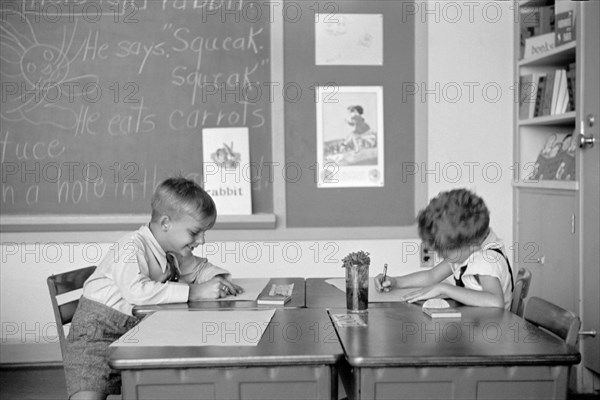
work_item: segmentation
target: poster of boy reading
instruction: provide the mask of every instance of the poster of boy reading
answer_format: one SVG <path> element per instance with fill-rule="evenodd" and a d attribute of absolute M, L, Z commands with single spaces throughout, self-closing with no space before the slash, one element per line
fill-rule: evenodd
<path fill-rule="evenodd" d="M 317 149 L 318 171 L 317 188 L 338 187 L 379 187 L 384 185 L 383 134 L 383 88 L 378 86 L 365 86 L 355 87 L 334 85 L 317 87 Z"/>

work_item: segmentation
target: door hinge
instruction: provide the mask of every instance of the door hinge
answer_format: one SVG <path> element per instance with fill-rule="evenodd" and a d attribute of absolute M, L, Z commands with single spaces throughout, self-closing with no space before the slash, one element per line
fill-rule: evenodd
<path fill-rule="evenodd" d="M 571 233 L 574 234 L 575 232 L 575 214 L 572 214 L 571 219 Z"/>

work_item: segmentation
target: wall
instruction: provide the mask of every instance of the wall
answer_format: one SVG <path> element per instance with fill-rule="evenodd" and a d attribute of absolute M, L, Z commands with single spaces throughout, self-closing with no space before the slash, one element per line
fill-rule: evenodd
<path fill-rule="evenodd" d="M 511 183 L 513 174 L 512 155 L 512 127 L 514 100 L 513 51 L 513 2 L 435 2 L 421 5 L 422 17 L 427 19 L 429 35 L 428 46 L 428 76 L 427 89 L 432 93 L 426 96 L 428 111 L 428 160 L 427 188 L 430 196 L 442 191 L 457 187 L 466 187 L 474 190 L 483 197 L 491 212 L 491 224 L 498 235 L 506 241 L 508 247 L 512 242 L 512 194 Z"/>
<path fill-rule="evenodd" d="M 427 60 L 426 79 L 417 77 L 414 87 L 427 90 L 428 95 L 419 98 L 427 112 L 417 116 L 417 134 L 425 135 L 427 164 L 419 164 L 420 179 L 427 179 L 426 189 L 429 196 L 450 188 L 461 186 L 474 189 L 484 197 L 492 212 L 492 222 L 497 233 L 508 242 L 512 242 L 512 200 L 510 183 L 512 155 L 511 133 L 512 129 L 512 29 L 511 2 L 501 4 L 501 18 L 495 23 L 490 22 L 495 7 L 482 2 L 417 2 L 415 10 L 420 35 L 416 44 L 418 53 Z M 55 326 L 45 281 L 47 276 L 92 263 L 98 259 L 123 232 L 53 233 L 2 233 L 0 280 L 0 316 L 2 324 L 0 363 L 59 361 L 60 352 L 55 334 Z M 229 269 L 238 277 L 261 276 L 343 276 L 338 260 L 350 251 L 361 248 L 372 253 L 372 274 L 377 274 L 383 262 L 390 262 L 390 274 L 404 274 L 419 269 L 418 240 L 414 238 L 375 240 L 341 240 L 335 237 L 323 238 L 322 232 L 314 236 L 308 228 L 302 240 L 273 240 L 248 233 L 211 232 L 206 236 L 209 243 L 204 250 L 212 261 Z M 496 103 L 482 98 L 481 89 L 487 83 L 499 84 L 503 93 Z M 492 172 L 497 170 L 495 163 L 500 164 L 501 176 L 499 180 Z M 462 95 L 457 97 L 450 89 L 462 87 Z M 468 86 L 474 87 L 473 102 L 468 97 Z M 484 19 L 481 12 L 486 6 L 489 13 Z"/>

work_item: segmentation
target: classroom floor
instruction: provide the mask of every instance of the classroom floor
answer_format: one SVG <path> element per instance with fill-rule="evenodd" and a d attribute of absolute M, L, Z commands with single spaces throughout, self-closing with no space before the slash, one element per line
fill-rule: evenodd
<path fill-rule="evenodd" d="M 64 375 L 62 367 L 34 367 L 30 368 L 0 368 L 0 400 L 62 400 L 66 399 L 66 389 Z M 589 395 L 569 394 L 567 400 L 597 400 L 599 395 Z M 109 400 L 121 398 L 112 395 Z"/>

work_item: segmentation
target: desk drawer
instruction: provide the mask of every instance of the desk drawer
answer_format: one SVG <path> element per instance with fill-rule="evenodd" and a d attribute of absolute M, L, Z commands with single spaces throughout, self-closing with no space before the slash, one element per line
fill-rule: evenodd
<path fill-rule="evenodd" d="M 277 400 L 292 399 L 337 399 L 337 372 L 334 366 L 328 365 L 308 366 L 271 367 L 217 368 L 161 369 L 135 370 L 122 370 L 123 388 L 123 400 L 192 399 L 245 399 Z"/>
<path fill-rule="evenodd" d="M 342 379 L 351 399 L 403 400 L 426 399 L 430 400 L 471 399 L 483 400 L 498 399 L 508 400 L 513 399 L 545 400 L 566 398 L 567 366 L 529 366 L 495 367 L 476 366 L 474 367 L 453 367 L 395 368 L 391 367 L 373 368 L 351 368 L 341 372 Z M 351 382 L 361 382 L 356 386 Z"/>

